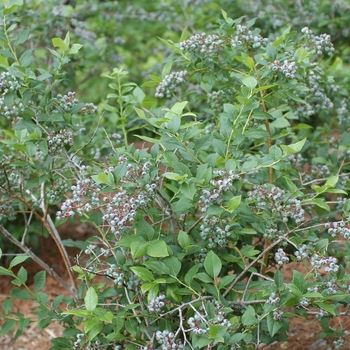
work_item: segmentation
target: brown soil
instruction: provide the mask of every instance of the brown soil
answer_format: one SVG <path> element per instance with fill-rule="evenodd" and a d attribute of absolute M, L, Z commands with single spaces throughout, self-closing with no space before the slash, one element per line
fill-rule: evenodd
<path fill-rule="evenodd" d="M 300 350 L 329 350 L 334 349 L 333 339 L 318 339 L 318 335 L 323 331 L 319 323 L 313 316 L 308 319 L 300 318 L 294 318 L 290 320 L 290 325 L 288 341 L 282 342 L 277 342 L 260 346 L 258 350 L 279 350 L 283 349 Z M 48 350 L 52 346 L 51 339 L 62 335 L 64 328 L 57 323 L 53 322 L 46 328 L 40 331 L 38 330 L 37 323 L 32 323 L 23 334 L 14 342 L 14 331 L 0 338 L 0 349 L 13 350 L 27 350 L 31 349 L 40 350 Z M 49 238 L 45 240 L 45 250 L 41 254 L 44 260 L 59 273 L 64 275 L 65 271 L 62 261 L 56 248 L 53 242 Z M 90 228 L 82 223 L 75 225 L 67 226 L 62 227 L 60 231 L 63 239 L 68 238 L 83 240 L 94 234 Z M 42 291 L 47 293 L 51 300 L 61 294 L 68 295 L 68 292 L 56 281 L 48 276 L 46 285 Z M 26 300 L 14 299 L 15 311 L 20 312 L 35 319 L 36 317 L 30 313 L 35 311 L 36 304 L 31 300 Z M 6 277 L 0 275 L 0 305 L 6 298 L 13 286 Z M 350 332 L 350 317 L 337 317 L 332 322 L 333 326 Z M 294 269 L 300 270 L 303 267 L 292 263 L 284 270 L 285 280 L 290 280 Z M 41 270 L 39 266 L 34 263 L 30 263 L 24 265 L 32 280 L 34 274 Z M 342 349 L 350 349 L 350 335 L 344 338 L 345 341 Z M 77 251 L 70 249 L 69 254 L 73 262 Z M 0 318 L 0 325 L 4 322 Z"/>

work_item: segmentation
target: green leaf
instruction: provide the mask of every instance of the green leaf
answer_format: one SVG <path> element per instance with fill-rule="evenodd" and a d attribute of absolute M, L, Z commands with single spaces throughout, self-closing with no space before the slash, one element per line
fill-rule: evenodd
<path fill-rule="evenodd" d="M 181 263 L 178 258 L 174 256 L 170 256 L 170 257 L 164 259 L 163 262 L 166 264 L 170 271 L 170 275 L 173 276 L 177 276 L 181 269 Z"/>
<path fill-rule="evenodd" d="M 54 47 L 57 47 L 64 51 L 68 50 L 67 49 L 67 46 L 61 38 L 53 38 L 52 41 Z"/>
<path fill-rule="evenodd" d="M 70 50 L 69 49 L 69 54 L 74 54 L 78 53 L 78 51 L 84 46 L 80 44 L 73 44 Z"/>
<path fill-rule="evenodd" d="M 256 87 L 257 83 L 257 81 L 254 77 L 250 76 L 244 76 L 242 79 L 242 83 L 246 86 L 252 90 Z"/>
<path fill-rule="evenodd" d="M 279 269 L 278 268 L 274 276 L 274 280 L 277 287 L 277 288 L 281 288 L 283 285 L 283 279 L 284 281 L 283 275 Z"/>
<path fill-rule="evenodd" d="M 330 176 L 327 180 L 325 184 L 326 187 L 335 187 L 335 186 L 338 182 L 339 181 L 339 177 L 337 176 Z"/>
<path fill-rule="evenodd" d="M 144 262 L 143 265 L 149 268 L 158 274 L 163 274 L 168 275 L 170 274 L 170 270 L 165 263 L 161 261 L 152 260 L 148 260 Z"/>
<path fill-rule="evenodd" d="M 96 336 L 100 334 L 104 326 L 103 322 L 100 322 L 93 328 L 89 331 L 88 335 L 88 339 L 90 342 L 94 340 L 96 337 Z"/>
<path fill-rule="evenodd" d="M 295 270 L 294 269 L 293 275 L 293 279 L 292 281 L 294 284 L 302 293 L 306 291 L 306 282 L 304 276 L 299 272 Z"/>
<path fill-rule="evenodd" d="M 89 311 L 93 311 L 96 307 L 98 302 L 98 296 L 94 288 L 94 287 L 91 286 L 87 291 L 84 300 L 86 309 Z"/>
<path fill-rule="evenodd" d="M 206 283 L 213 283 L 213 278 L 212 278 L 207 274 L 203 272 L 199 272 L 201 273 L 197 273 L 194 277 L 194 278 L 198 279 L 203 282 Z"/>
<path fill-rule="evenodd" d="M 314 303 L 332 315 L 335 315 L 336 313 L 334 309 L 331 305 L 321 302 L 319 302 L 315 301 Z"/>
<path fill-rule="evenodd" d="M 27 271 L 22 267 L 24 266 L 21 266 L 19 271 L 18 272 L 17 277 L 18 275 L 18 279 L 20 282 L 21 283 L 17 285 L 23 284 L 27 281 L 28 275 Z"/>
<path fill-rule="evenodd" d="M 2 307 L 4 311 L 4 314 L 7 315 L 9 314 L 11 310 L 14 305 L 12 301 L 13 300 L 7 299 L 5 299 L 2 304 Z"/>
<path fill-rule="evenodd" d="M 255 311 L 253 307 L 250 305 L 248 305 L 241 319 L 243 326 L 251 326 L 259 323 L 259 322 L 255 315 Z"/>
<path fill-rule="evenodd" d="M 46 271 L 44 270 L 39 272 L 34 276 L 34 284 L 35 284 L 34 288 L 34 292 L 38 292 L 40 290 L 45 286 L 46 280 Z"/>
<path fill-rule="evenodd" d="M 230 213 L 231 213 L 238 208 L 241 202 L 241 200 L 242 196 L 240 194 L 239 196 L 235 196 L 230 199 L 227 205 L 227 209 L 224 210 L 228 211 Z"/>
<path fill-rule="evenodd" d="M 130 270 L 143 281 L 150 282 L 154 281 L 154 277 L 152 273 L 147 269 L 143 267 L 139 266 L 132 266 L 134 267 L 130 267 Z"/>
<path fill-rule="evenodd" d="M 185 232 L 181 230 L 180 229 L 178 236 L 178 242 L 180 246 L 184 249 L 191 244 L 191 241 L 189 235 Z"/>
<path fill-rule="evenodd" d="M 301 63 L 305 58 L 309 56 L 310 53 L 307 51 L 302 47 L 301 47 L 297 49 L 294 54 L 294 57 L 297 63 Z"/>
<path fill-rule="evenodd" d="M 137 240 L 130 243 L 132 244 L 130 245 L 132 257 L 135 259 L 142 256 L 146 254 L 148 246 L 146 241 Z"/>
<path fill-rule="evenodd" d="M 318 198 L 315 198 L 311 199 L 303 200 L 302 203 L 307 204 L 314 204 L 321 208 L 326 210 L 326 211 L 330 212 L 330 208 L 328 204 L 326 203 L 324 199 Z"/>
<path fill-rule="evenodd" d="M 147 246 L 147 254 L 152 257 L 165 257 L 169 256 L 168 249 L 166 243 L 162 240 L 153 240 L 149 242 Z"/>
<path fill-rule="evenodd" d="M 2 325 L 1 330 L 1 336 L 3 336 L 7 334 L 8 333 L 13 330 L 16 324 L 16 321 L 12 319 L 9 319 Z"/>
<path fill-rule="evenodd" d="M 212 251 L 210 251 L 207 255 L 204 261 L 204 267 L 207 273 L 214 279 L 218 276 L 220 272 L 222 267 L 222 263 L 219 257 Z"/>
<path fill-rule="evenodd" d="M 10 269 L 17 265 L 22 263 L 30 257 L 25 255 L 19 255 L 21 256 L 16 256 L 11 262 L 9 268 Z"/>

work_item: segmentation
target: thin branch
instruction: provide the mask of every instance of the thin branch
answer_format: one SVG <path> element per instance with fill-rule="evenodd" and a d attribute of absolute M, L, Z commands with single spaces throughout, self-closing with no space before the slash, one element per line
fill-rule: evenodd
<path fill-rule="evenodd" d="M 66 282 L 48 265 L 35 254 L 32 252 L 30 248 L 23 244 L 19 241 L 9 232 L 1 225 L 0 226 L 0 231 L 7 239 L 18 247 L 34 261 L 44 269 L 51 276 L 56 280 L 67 290 L 74 296 L 76 292 L 73 286 L 70 285 Z"/>

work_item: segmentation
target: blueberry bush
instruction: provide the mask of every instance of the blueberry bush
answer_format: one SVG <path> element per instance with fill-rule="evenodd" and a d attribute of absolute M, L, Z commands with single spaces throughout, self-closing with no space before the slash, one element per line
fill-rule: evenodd
<path fill-rule="evenodd" d="M 71 70 L 83 57 L 84 48 L 70 32 L 55 37 L 43 47 L 30 47 L 32 31 L 17 26 L 15 20 L 25 9 L 20 0 L 3 1 L 0 61 L 1 120 L 0 233 L 24 252 L 0 269 L 0 274 L 11 276 L 14 287 L 2 306 L 2 336 L 16 328 L 16 339 L 33 320 L 13 311 L 13 298 L 32 299 L 37 302 L 37 319 L 40 330 L 56 320 L 66 328 L 63 335 L 52 340 L 52 349 L 256 349 L 262 344 L 286 339 L 290 318 L 314 315 L 323 327 L 322 337 L 332 337 L 335 349 L 342 347 L 345 330 L 329 326 L 333 317 L 347 315 L 350 298 L 349 264 L 350 232 L 349 169 L 350 145 L 348 99 L 349 65 L 343 57 L 346 52 L 346 6 L 340 2 L 334 5 L 334 22 L 325 17 L 322 32 L 301 15 L 293 26 L 285 26 L 289 0 L 272 13 L 285 22 L 281 23 L 270 18 L 260 29 L 261 19 L 244 16 L 233 19 L 223 10 L 212 15 L 208 0 L 200 13 L 213 21 L 203 32 L 203 23 L 188 23 L 188 28 L 161 40 L 166 56 L 160 75 L 153 72 L 141 86 L 129 80 L 136 71 L 129 73 L 124 67 L 103 69 L 101 80 L 108 91 L 98 106 L 90 102 L 80 102 L 78 92 L 64 90 L 70 84 Z M 70 278 L 67 282 L 31 250 L 30 241 L 37 226 L 54 239 Z M 96 235 L 85 241 L 61 240 L 57 226 L 76 217 L 95 227 Z M 51 302 L 43 290 L 47 274 L 53 275 L 70 293 L 69 297 L 60 295 Z M 25 262 L 30 257 L 43 268 L 34 277 L 34 287 L 29 286 Z M 66 251 L 68 245 L 80 249 L 73 267 Z M 333 44 L 332 29 L 342 27 L 338 47 Z M 290 264 L 295 268 L 291 280 L 284 277 L 284 269 Z M 129 140 L 135 136 L 145 144 L 140 150 Z M 317 4 L 326 2 L 314 1 L 316 9 L 308 9 L 317 17 Z M 146 5 L 136 13 L 149 13 Z M 71 7 L 59 9 L 69 14 Z M 81 71 L 93 64 L 91 59 Z M 199 1 L 187 1 L 192 6 Z"/>

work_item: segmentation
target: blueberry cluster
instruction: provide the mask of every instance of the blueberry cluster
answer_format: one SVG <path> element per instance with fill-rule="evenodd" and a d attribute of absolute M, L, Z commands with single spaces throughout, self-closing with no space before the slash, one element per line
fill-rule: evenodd
<path fill-rule="evenodd" d="M 56 154 L 59 151 L 64 147 L 67 146 L 72 146 L 74 143 L 73 137 L 73 133 L 71 130 L 63 129 L 59 130 L 61 131 L 54 132 L 50 132 L 47 137 L 48 149 L 49 154 L 52 155 Z"/>
<path fill-rule="evenodd" d="M 297 225 L 304 221 L 304 211 L 301 206 L 301 201 L 297 199 L 293 198 L 289 198 L 285 200 L 286 193 L 284 190 L 272 185 L 266 184 L 262 186 L 258 185 L 254 185 L 252 191 L 248 191 L 248 200 L 251 202 L 256 202 L 256 206 L 262 208 L 271 210 L 274 215 L 278 215 L 282 220 L 283 222 L 287 222 L 289 218 L 293 219 Z"/>
<path fill-rule="evenodd" d="M 128 290 L 136 290 L 138 288 L 140 284 L 140 280 L 137 276 L 132 274 L 129 278 L 129 280 L 127 282 L 127 286 Z"/>
<path fill-rule="evenodd" d="M 307 38 L 309 42 L 312 46 L 314 50 L 314 52 L 320 55 L 324 52 L 328 54 L 328 55 L 332 55 L 333 54 L 335 50 L 333 44 L 332 44 L 330 35 L 326 34 L 321 34 L 320 36 L 316 36 L 314 35 L 312 30 L 307 27 L 304 27 L 301 31 Z"/>
<path fill-rule="evenodd" d="M 120 237 L 123 233 L 124 230 L 130 228 L 134 221 L 136 214 L 137 210 L 141 208 L 147 208 L 151 203 L 154 196 L 154 192 L 152 186 L 153 185 L 149 185 L 146 190 L 140 190 L 136 191 L 132 196 L 125 190 L 123 190 L 115 194 L 115 195 L 110 202 L 108 202 L 103 216 L 103 220 L 109 225 L 110 229 L 115 235 L 116 237 Z"/>
<path fill-rule="evenodd" d="M 210 190 L 204 189 L 200 197 L 199 202 L 199 207 L 202 213 L 206 212 L 211 205 L 216 204 L 220 204 L 223 200 L 222 196 L 223 192 L 225 192 L 233 189 L 233 181 L 238 179 L 241 177 L 232 170 L 228 171 L 224 170 L 216 170 L 212 173 L 219 178 L 211 179 L 210 184 L 214 187 Z"/>
<path fill-rule="evenodd" d="M 60 112 L 58 111 L 67 112 L 72 112 L 73 109 L 79 105 L 79 101 L 76 97 L 76 93 L 74 92 L 69 92 L 65 95 L 58 94 L 54 99 L 53 97 L 53 104 L 56 108 L 53 109 L 53 112 Z M 85 103 L 77 112 L 84 114 L 92 114 L 96 113 L 98 108 L 93 104 L 91 103 Z"/>
<path fill-rule="evenodd" d="M 277 310 L 273 312 L 273 319 L 276 321 L 282 321 L 283 319 L 284 312 L 280 310 Z"/>
<path fill-rule="evenodd" d="M 85 343 L 85 335 L 82 333 L 78 333 L 76 336 L 76 340 L 73 345 L 73 349 L 81 349 L 84 344 L 82 343 Z"/>
<path fill-rule="evenodd" d="M 328 312 L 322 309 L 321 308 L 317 314 L 316 313 L 316 317 L 319 321 L 320 320 L 324 317 L 328 316 Z"/>
<path fill-rule="evenodd" d="M 271 305 L 275 305 L 279 303 L 280 301 L 280 297 L 275 294 L 277 293 L 272 292 L 266 302 L 267 304 Z"/>
<path fill-rule="evenodd" d="M 342 338 L 338 338 L 338 339 L 333 341 L 334 347 L 336 349 L 340 349 L 344 344 L 344 339 Z"/>
<path fill-rule="evenodd" d="M 121 135 L 118 133 L 113 133 L 111 136 L 112 139 L 118 144 L 122 143 L 123 142 L 123 138 L 122 135 Z"/>
<path fill-rule="evenodd" d="M 327 290 L 328 294 L 331 295 L 337 294 L 337 293 L 339 289 L 338 285 L 336 284 L 334 279 L 329 280 L 331 281 L 326 281 L 325 283 Z"/>
<path fill-rule="evenodd" d="M 66 192 L 67 193 L 70 189 L 69 185 L 65 180 L 61 179 L 58 180 L 58 181 L 51 185 L 51 187 L 47 190 L 46 194 L 46 198 L 49 204 L 57 204 L 61 202 L 62 198 Z"/>
<path fill-rule="evenodd" d="M 77 180 L 76 185 L 71 186 L 72 194 L 72 198 L 67 199 L 61 206 L 61 210 L 56 213 L 57 219 L 65 219 L 74 216 L 76 211 L 79 215 L 83 215 L 84 212 L 88 212 L 99 205 L 99 195 L 101 190 L 99 187 L 92 179 L 86 178 L 87 179 Z"/>
<path fill-rule="evenodd" d="M 309 255 L 307 247 L 305 244 L 303 244 L 298 251 L 295 252 L 295 257 L 296 255 L 297 260 L 301 260 L 307 258 L 308 258 Z"/>
<path fill-rule="evenodd" d="M 350 108 L 348 108 L 346 99 L 344 99 L 340 102 L 341 104 L 341 106 L 337 109 L 338 119 L 340 124 L 346 127 L 348 127 L 350 123 Z"/>
<path fill-rule="evenodd" d="M 228 223 L 228 220 L 222 219 L 220 223 L 220 219 L 214 216 L 209 217 L 204 218 L 200 227 L 200 235 L 203 240 L 208 242 L 206 246 L 211 249 L 217 246 L 221 247 L 226 246 L 228 237 L 230 237 L 232 232 L 231 227 Z"/>
<path fill-rule="evenodd" d="M 249 46 L 255 49 L 256 49 L 262 46 L 266 46 L 268 42 L 268 38 L 263 38 L 261 35 L 256 32 L 254 32 L 247 27 L 243 25 L 238 24 L 236 27 L 236 34 L 231 41 L 231 44 L 233 48 L 239 48 L 243 46 Z"/>
<path fill-rule="evenodd" d="M 13 95 L 21 88 L 21 86 L 16 77 L 12 75 L 8 72 L 2 72 L 0 75 L 0 95 L 1 93 L 0 102 L 0 111 L 6 118 L 10 120 L 10 119 L 18 117 L 20 114 L 24 112 L 24 107 L 21 101 Z M 5 96 L 12 93 L 14 98 L 6 99 L 5 100 Z"/>
<path fill-rule="evenodd" d="M 331 256 L 327 258 L 317 255 L 319 254 L 314 254 L 311 258 L 311 266 L 317 269 L 319 269 L 325 266 L 325 270 L 326 272 L 330 272 L 337 273 L 339 269 L 339 265 L 335 264 L 337 263 L 337 259 L 335 257 L 331 257 Z"/>
<path fill-rule="evenodd" d="M 0 75 L 0 93 L 4 95 L 10 92 L 14 92 L 18 91 L 21 87 L 21 86 L 16 77 L 12 75 L 8 72 L 2 72 Z"/>
<path fill-rule="evenodd" d="M 293 91 L 302 99 L 307 102 L 303 104 L 297 103 L 294 101 L 290 101 L 291 105 L 296 105 L 295 111 L 300 117 L 305 116 L 309 116 L 322 111 L 328 111 L 333 108 L 333 104 L 327 95 L 325 88 L 321 83 L 324 80 L 321 76 L 321 69 L 318 67 L 313 67 L 308 73 L 307 77 L 307 81 L 305 85 L 307 87 L 308 91 L 301 92 L 297 91 Z"/>
<path fill-rule="evenodd" d="M 267 227 L 263 235 L 266 238 L 270 240 L 274 240 L 277 239 L 282 236 L 285 232 L 281 230 L 275 229 L 277 228 Z"/>
<path fill-rule="evenodd" d="M 158 330 L 155 335 L 155 337 L 157 341 L 160 346 L 159 350 L 183 349 L 184 345 L 179 342 L 178 343 L 175 339 L 175 334 L 172 332 L 168 330 L 160 331 Z"/>
<path fill-rule="evenodd" d="M 346 239 L 349 239 L 350 237 L 350 227 L 346 225 L 347 224 L 343 221 L 339 221 L 341 222 L 333 222 L 327 223 L 326 222 L 325 227 L 327 230 L 328 234 L 332 236 L 333 237 L 337 237 L 335 236 L 340 235 L 342 236 Z"/>
<path fill-rule="evenodd" d="M 209 323 L 219 326 L 224 326 L 228 328 L 232 327 L 231 326 L 231 322 L 226 318 L 226 313 L 222 310 L 222 306 L 216 301 L 214 300 L 213 305 L 215 309 L 215 314 L 213 318 L 209 319 L 207 314 L 203 311 L 203 307 L 201 308 L 201 312 L 197 311 L 194 316 L 189 317 L 187 321 L 188 325 L 190 326 L 190 330 L 195 334 L 200 336 L 208 333 L 209 329 Z"/>
<path fill-rule="evenodd" d="M 187 51 L 194 54 L 198 54 L 202 55 L 207 58 L 207 57 L 211 57 L 215 55 L 223 48 L 224 42 L 217 34 L 211 35 L 207 35 L 205 32 L 200 34 L 196 34 L 192 36 L 188 39 L 180 43 L 180 51 Z"/>
<path fill-rule="evenodd" d="M 204 266 L 204 261 L 207 255 L 207 253 L 208 253 L 206 248 L 202 248 L 198 254 L 196 254 L 195 263 L 200 265 L 201 267 Z"/>
<path fill-rule="evenodd" d="M 165 295 L 163 294 L 161 294 L 154 299 L 150 300 L 150 301 L 147 307 L 148 307 L 149 312 L 154 313 L 152 312 L 160 313 L 165 306 L 167 301 L 165 299 Z"/>
<path fill-rule="evenodd" d="M 284 62 L 283 63 L 279 62 L 281 61 L 275 60 L 270 66 L 273 71 L 279 71 L 287 78 L 295 78 L 295 75 L 297 72 L 298 67 L 294 61 L 284 60 Z"/>
<path fill-rule="evenodd" d="M 309 299 L 304 297 L 305 298 L 301 298 L 299 302 L 299 304 L 300 306 L 305 308 L 309 306 L 310 299 L 309 301 Z"/>
<path fill-rule="evenodd" d="M 277 264 L 282 266 L 284 263 L 288 263 L 289 261 L 289 259 L 286 254 L 283 250 L 282 248 L 279 248 L 275 254 L 275 256 L 274 258 L 277 263 Z"/>
<path fill-rule="evenodd" d="M 187 70 L 177 72 L 173 72 L 165 76 L 164 78 L 159 84 L 156 89 L 155 96 L 156 97 L 161 98 L 165 97 L 167 98 L 171 98 L 173 90 L 184 82 L 188 74 Z"/>
<path fill-rule="evenodd" d="M 112 263 L 106 271 L 106 273 L 109 277 L 113 278 L 114 282 L 117 286 L 123 286 L 124 282 L 125 282 L 124 273 L 116 271 L 116 265 Z"/>
<path fill-rule="evenodd" d="M 221 90 L 213 91 L 207 94 L 207 102 L 210 106 L 211 110 L 212 110 L 216 113 L 218 113 L 222 112 L 224 104 L 229 102 L 230 100 L 231 91 L 228 89 L 224 90 Z"/>

